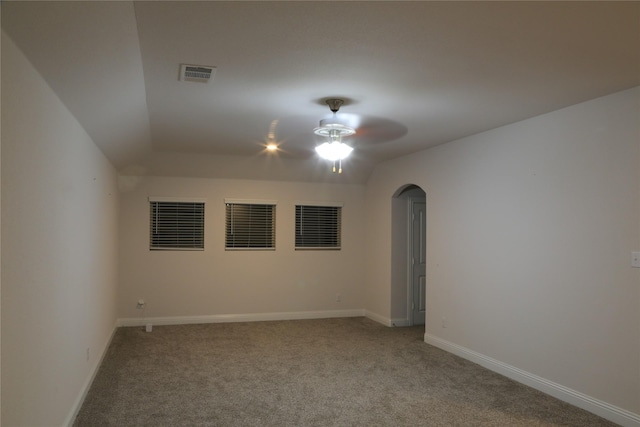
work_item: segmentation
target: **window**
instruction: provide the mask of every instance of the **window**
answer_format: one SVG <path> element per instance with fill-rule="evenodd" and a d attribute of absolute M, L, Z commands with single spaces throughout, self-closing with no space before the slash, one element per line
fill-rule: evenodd
<path fill-rule="evenodd" d="M 204 201 L 183 201 L 167 198 L 150 198 L 150 250 L 204 250 Z"/>
<path fill-rule="evenodd" d="M 226 206 L 226 249 L 275 249 L 275 202 L 267 202 L 235 201 L 225 200 Z"/>
<path fill-rule="evenodd" d="M 296 249 L 341 249 L 341 205 L 327 205 L 302 204 L 296 205 L 295 246 Z"/>

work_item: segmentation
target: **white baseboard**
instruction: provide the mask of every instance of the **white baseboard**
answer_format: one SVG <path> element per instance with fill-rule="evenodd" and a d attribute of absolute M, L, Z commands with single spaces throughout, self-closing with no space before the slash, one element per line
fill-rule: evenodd
<path fill-rule="evenodd" d="M 134 318 L 121 318 L 117 320 L 116 326 L 120 327 L 125 326 L 142 326 L 147 324 L 158 325 L 168 325 L 191 324 L 244 322 L 263 321 L 290 320 L 331 318 L 350 317 L 361 317 L 366 315 L 364 309 L 351 309 L 346 310 L 311 311 L 299 312 L 261 313 L 211 315 L 193 316 L 154 317 Z"/>
<path fill-rule="evenodd" d="M 383 325 L 389 327 L 402 327 L 411 326 L 409 319 L 405 318 L 390 319 L 373 312 L 369 311 L 365 311 L 365 317 L 366 317 Z"/>
<path fill-rule="evenodd" d="M 392 327 L 404 327 L 411 326 L 409 319 L 405 318 L 401 319 L 392 319 L 391 318 L 390 323 Z"/>
<path fill-rule="evenodd" d="M 385 326 L 390 327 L 392 326 L 391 321 L 390 319 L 367 310 L 364 311 L 364 316 L 372 320 Z"/>
<path fill-rule="evenodd" d="M 620 408 L 543 378 L 466 348 L 429 334 L 425 333 L 424 342 L 471 361 L 500 374 L 550 395 L 573 405 L 586 410 L 625 427 L 640 427 L 640 415 Z"/>
<path fill-rule="evenodd" d="M 110 346 L 118 326 L 114 325 L 112 331 L 108 340 L 107 340 L 100 353 L 100 357 L 94 362 L 89 376 L 85 382 L 78 396 L 64 422 L 62 426 L 71 427 L 83 404 L 89 390 L 106 355 L 107 351 Z"/>
<path fill-rule="evenodd" d="M 410 322 L 408 318 L 397 319 L 393 319 L 387 318 L 376 313 L 369 311 L 365 311 L 364 316 L 385 326 L 390 327 L 401 327 L 410 326 Z"/>

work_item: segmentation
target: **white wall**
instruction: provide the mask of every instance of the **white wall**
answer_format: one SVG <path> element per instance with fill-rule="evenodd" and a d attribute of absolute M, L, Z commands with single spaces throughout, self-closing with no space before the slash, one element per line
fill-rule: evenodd
<path fill-rule="evenodd" d="M 426 334 L 488 357 L 639 415 L 640 411 L 640 269 L 630 268 L 631 251 L 640 250 L 640 88 L 635 88 L 450 143 L 379 165 L 368 180 L 366 200 L 367 220 L 367 309 L 389 317 L 391 272 L 391 197 L 398 188 L 410 182 L 421 186 L 427 193 L 427 315 Z M 442 328 L 442 317 L 448 319 L 448 328 Z"/>
<path fill-rule="evenodd" d="M 114 170 L 86 133 L 6 35 L 2 32 L 2 226 L 1 235 L 2 269 L 2 332 L 2 424 L 8 426 L 55 426 L 69 422 L 113 331 L 116 317 L 117 265 L 117 177 Z"/>
<path fill-rule="evenodd" d="M 364 309 L 363 284 L 364 186 L 259 181 L 157 177 L 121 177 L 119 317 L 123 319 L 141 318 L 142 314 L 136 307 L 137 300 L 143 298 L 146 302 L 144 317 L 151 318 L 209 316 L 268 313 L 281 313 Z M 205 198 L 205 251 L 149 251 L 149 196 Z M 225 198 L 268 200 L 276 200 L 276 251 L 225 251 L 224 231 L 225 227 Z M 294 251 L 295 203 L 302 201 L 343 202 L 342 223 L 342 249 L 338 251 Z M 336 301 L 337 293 L 341 294 L 341 302 Z"/>

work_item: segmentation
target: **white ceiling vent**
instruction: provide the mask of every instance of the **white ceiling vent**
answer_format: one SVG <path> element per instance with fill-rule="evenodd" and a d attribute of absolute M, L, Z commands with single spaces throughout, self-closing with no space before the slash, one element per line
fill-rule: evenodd
<path fill-rule="evenodd" d="M 214 75 L 217 67 L 196 65 L 181 64 L 180 71 L 180 75 L 179 80 L 181 81 L 200 82 L 207 83 L 212 80 Z"/>

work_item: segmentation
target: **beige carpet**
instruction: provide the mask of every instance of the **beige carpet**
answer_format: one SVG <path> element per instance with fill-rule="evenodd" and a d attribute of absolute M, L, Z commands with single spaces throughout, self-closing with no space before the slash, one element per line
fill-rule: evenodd
<path fill-rule="evenodd" d="M 596 416 L 496 374 L 477 365 L 424 343 L 422 327 L 388 328 L 364 318 L 333 319 L 191 325 L 156 327 L 149 334 L 142 328 L 119 328 L 76 420 L 74 426 L 466 426 L 608 426 L 615 425 Z"/>

